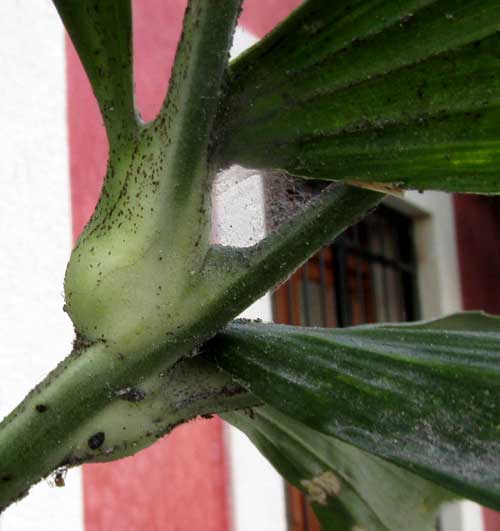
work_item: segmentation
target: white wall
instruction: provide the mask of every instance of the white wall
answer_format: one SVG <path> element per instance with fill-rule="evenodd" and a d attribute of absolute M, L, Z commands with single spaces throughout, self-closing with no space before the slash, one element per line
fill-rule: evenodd
<path fill-rule="evenodd" d="M 6 415 L 46 373 L 71 350 L 72 328 L 63 311 L 63 274 L 71 247 L 68 152 L 67 148 L 65 55 L 63 30 L 50 0 L 3 0 L 0 4 L 0 116 L 2 120 L 0 131 L 0 371 L 2 378 L 0 389 L 0 417 Z M 80 469 L 68 472 L 66 488 L 51 488 L 45 481 L 36 486 L 28 497 L 6 511 L 0 520 L 0 531 L 36 531 L 48 529 L 55 531 L 77 531 L 83 528 L 81 480 Z"/>

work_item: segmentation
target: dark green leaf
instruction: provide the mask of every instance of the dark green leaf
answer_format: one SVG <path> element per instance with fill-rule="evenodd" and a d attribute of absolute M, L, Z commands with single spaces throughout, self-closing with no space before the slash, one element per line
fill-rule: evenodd
<path fill-rule="evenodd" d="M 132 43 L 132 24 L 130 0 L 53 0 L 83 64 L 99 104 L 111 141 L 115 140 L 117 135 L 129 132 L 135 125 L 135 114 L 133 88 Z"/>
<path fill-rule="evenodd" d="M 498 134 L 500 119 L 500 2 L 496 0 L 375 0 L 353 1 L 309 0 L 271 34 L 232 65 L 226 99 L 220 121 L 221 135 L 218 157 L 221 165 L 236 163 L 259 169 L 279 169 L 307 178 L 388 183 L 396 187 L 484 193 L 500 192 L 500 142 Z"/>
<path fill-rule="evenodd" d="M 324 531 L 351 531 L 355 529 L 364 529 L 372 531 L 435 531 L 436 513 L 441 503 L 451 500 L 452 496 L 449 492 L 398 467 L 333 438 L 319 433 L 269 407 L 255 409 L 252 416 L 237 412 L 226 414 L 223 417 L 244 432 L 285 478 L 308 496 L 321 523 Z"/>
<path fill-rule="evenodd" d="M 500 351 L 500 319 L 472 312 L 426 323 L 395 325 L 372 325 L 342 329 L 307 328 L 257 324 L 233 324 L 209 344 L 209 351 L 214 352 L 221 367 L 266 403 L 314 429 L 336 437 L 407 468 L 464 496 L 500 510 Z"/>

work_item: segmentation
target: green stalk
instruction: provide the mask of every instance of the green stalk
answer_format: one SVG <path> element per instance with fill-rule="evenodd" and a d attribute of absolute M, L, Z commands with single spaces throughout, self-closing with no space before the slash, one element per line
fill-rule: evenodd
<path fill-rule="evenodd" d="M 112 147 L 106 180 L 98 207 L 73 252 L 65 279 L 66 305 L 77 332 L 77 348 L 0 425 L 0 508 L 5 508 L 37 481 L 57 468 L 97 460 L 110 460 L 130 455 L 172 429 L 177 424 L 196 415 L 246 407 L 256 401 L 198 358 L 186 359 L 196 354 L 198 348 L 257 298 L 290 275 L 306 259 L 380 201 L 383 195 L 342 185 L 331 187 L 292 221 L 258 245 L 245 251 L 209 245 L 210 216 L 209 201 L 213 169 L 209 167 L 212 127 L 240 0 L 209 1 L 192 0 L 188 9 L 168 97 L 158 118 L 150 124 L 138 126 L 138 132 Z"/>
<path fill-rule="evenodd" d="M 98 102 L 112 151 L 129 141 L 137 134 L 140 122 L 134 105 L 132 46 L 132 14 L 130 0 L 107 0 L 99 3 L 94 0 L 52 0 L 69 34 L 82 62 Z"/>
<path fill-rule="evenodd" d="M 158 348 L 171 340 L 172 336 L 184 321 L 198 315 L 197 306 L 186 306 L 185 301 L 195 279 L 203 266 L 209 247 L 210 223 L 210 175 L 207 161 L 212 125 L 216 111 L 218 97 L 241 0 L 225 0 L 221 2 L 192 0 L 186 13 L 183 35 L 178 50 L 168 96 L 160 114 L 155 121 L 142 127 L 136 139 L 111 151 L 107 176 L 98 207 L 72 255 L 65 281 L 66 302 L 69 313 L 78 332 L 91 341 L 104 340 L 117 351 L 140 352 Z"/>
<path fill-rule="evenodd" d="M 208 149 L 217 100 L 241 0 L 214 1 L 192 0 L 186 13 L 183 37 L 179 46 L 168 97 L 158 119 L 144 126 L 136 122 L 132 134 L 117 137 L 124 132 L 123 122 L 107 121 L 105 95 L 121 100 L 120 117 L 130 117 L 131 67 L 122 43 L 131 41 L 123 31 L 112 31 L 101 23 L 117 14 L 130 23 L 129 1 L 118 0 L 103 4 L 102 20 L 87 0 L 73 8 L 66 0 L 56 1 L 86 67 L 105 120 L 111 147 L 108 169 L 99 204 L 73 252 L 65 278 L 66 308 L 74 323 L 79 343 L 89 346 L 76 350 L 0 424 L 0 507 L 4 507 L 24 493 L 29 486 L 57 467 L 97 459 L 115 459 L 135 452 L 189 417 L 223 408 L 232 395 L 219 397 L 228 381 L 220 382 L 221 375 L 203 374 L 198 361 L 182 362 L 182 371 L 170 369 L 180 357 L 188 357 L 200 338 L 180 336 L 184 325 L 204 314 L 197 301 L 184 304 L 208 253 L 210 226 Z M 145 399 L 133 404 L 123 400 L 129 387 L 145 394 Z M 93 435 L 105 433 L 104 443 L 89 453 Z M 103 53 L 94 63 L 89 47 Z M 108 92 L 108 84 L 123 88 Z"/>
<path fill-rule="evenodd" d="M 0 431 L 0 513 L 11 503 L 24 496 L 32 485 L 58 468 L 72 466 L 85 462 L 107 461 L 134 454 L 172 430 L 175 426 L 196 416 L 249 407 L 257 403 L 256 399 L 232 381 L 231 377 L 200 358 L 182 361 L 169 368 L 166 363 L 164 369 L 144 370 L 149 361 L 133 364 L 127 356 L 112 354 L 104 343 L 97 343 L 91 346 L 78 348 L 29 394 L 26 398 L 2 423 Z"/>
<path fill-rule="evenodd" d="M 255 405 L 255 398 L 244 393 L 224 375 L 207 366 L 199 357 L 183 360 L 172 367 L 172 360 L 189 355 L 258 297 L 288 276 L 310 256 L 380 201 L 381 194 L 340 185 L 324 192 L 312 205 L 274 235 L 246 251 L 213 247 L 203 272 L 198 278 L 198 284 L 189 294 L 187 305 L 197 305 L 199 311 L 179 329 L 166 347 L 141 353 L 116 351 L 116 345 L 102 341 L 78 348 L 23 401 L 0 425 L 0 507 L 4 508 L 27 491 L 32 484 L 59 467 L 101 460 L 111 460 L 135 453 L 169 431 L 177 424 L 199 414 L 227 411 Z M 99 434 L 104 434 L 102 445 L 92 450 L 90 440 L 99 442 Z"/>

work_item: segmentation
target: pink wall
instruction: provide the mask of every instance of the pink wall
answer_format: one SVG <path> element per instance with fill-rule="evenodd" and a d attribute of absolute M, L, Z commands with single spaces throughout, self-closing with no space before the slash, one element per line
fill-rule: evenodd
<path fill-rule="evenodd" d="M 262 37 L 271 30 L 295 8 L 301 4 L 303 0 L 245 0 L 243 6 L 243 11 L 240 18 L 240 23 L 243 27 L 257 36 Z"/>
<path fill-rule="evenodd" d="M 499 294 L 500 278 L 500 200 L 494 196 L 456 195 L 454 199 L 460 270 L 461 274 L 463 302 L 465 310 L 480 309 L 493 313 L 500 314 L 500 298 Z"/>
<path fill-rule="evenodd" d="M 500 314 L 500 199 L 496 197 L 465 195 L 455 195 L 454 200 L 459 261 L 463 302 L 464 309 L 469 310 L 479 309 L 495 314 Z M 484 509 L 485 531 L 500 531 L 500 514 L 490 509 Z"/>

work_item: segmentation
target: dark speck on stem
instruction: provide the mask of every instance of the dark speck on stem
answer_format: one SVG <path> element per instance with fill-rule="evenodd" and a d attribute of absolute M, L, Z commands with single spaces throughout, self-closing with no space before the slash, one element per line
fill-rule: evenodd
<path fill-rule="evenodd" d="M 105 433 L 103 432 L 98 432 L 90 437 L 88 440 L 88 445 L 90 449 L 95 450 L 99 448 L 104 443 L 105 437 Z"/>

